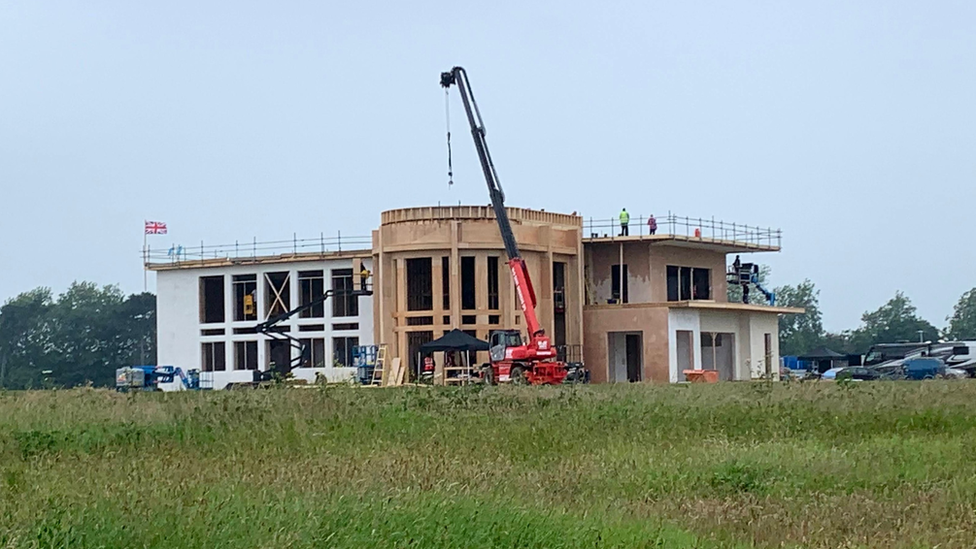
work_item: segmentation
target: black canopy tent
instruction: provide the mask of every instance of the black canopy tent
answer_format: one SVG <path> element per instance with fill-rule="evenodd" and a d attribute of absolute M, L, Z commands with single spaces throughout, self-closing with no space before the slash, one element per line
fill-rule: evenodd
<path fill-rule="evenodd" d="M 808 353 L 797 357 L 799 361 L 814 363 L 817 372 L 822 373 L 832 368 L 846 366 L 848 361 L 847 355 L 840 354 L 825 347 L 819 347 Z"/>
<path fill-rule="evenodd" d="M 471 378 L 470 352 L 485 351 L 489 350 L 489 344 L 470 335 L 458 329 L 454 329 L 437 339 L 421 345 L 419 352 L 421 355 L 436 352 L 445 352 L 444 377 L 444 382 L 451 380 L 457 380 L 462 382 Z M 463 364 L 454 362 L 459 355 Z M 418 360 L 418 365 L 422 364 L 422 360 Z M 459 374 L 452 377 L 452 373 Z"/>
<path fill-rule="evenodd" d="M 420 348 L 421 352 L 466 351 L 487 351 L 489 348 L 489 344 L 470 335 L 458 329 L 453 329 L 442 337 L 424 344 Z"/>

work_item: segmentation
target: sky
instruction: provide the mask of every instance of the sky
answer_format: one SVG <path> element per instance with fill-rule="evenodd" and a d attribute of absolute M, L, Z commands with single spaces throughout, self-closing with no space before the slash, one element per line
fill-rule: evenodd
<path fill-rule="evenodd" d="M 856 328 L 864 311 L 876 309 L 901 290 L 913 300 L 921 316 L 941 328 L 962 293 L 976 286 L 976 254 L 971 246 L 976 195 L 976 3 L 884 1 L 735 2 L 567 1 L 423 2 L 67 1 L 0 0 L 0 302 L 40 285 L 61 293 L 75 279 L 118 285 L 126 292 L 142 291 L 143 220 L 165 221 L 170 234 L 149 237 L 152 248 L 326 235 L 368 235 L 384 209 L 444 203 L 487 204 L 488 197 L 455 90 L 450 93 L 455 184 L 447 186 L 445 98 L 438 75 L 456 64 L 466 67 L 488 131 L 489 145 L 510 205 L 610 219 L 624 206 L 632 215 L 673 213 L 783 229 L 783 250 L 748 258 L 771 266 L 773 286 L 812 280 L 819 290 L 826 329 Z"/>

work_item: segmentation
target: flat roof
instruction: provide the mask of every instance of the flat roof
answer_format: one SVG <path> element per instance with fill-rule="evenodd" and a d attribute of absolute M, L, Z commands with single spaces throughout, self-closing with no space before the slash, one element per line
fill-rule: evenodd
<path fill-rule="evenodd" d="M 287 263 L 372 257 L 372 249 L 360 249 L 329 252 L 294 253 L 246 257 L 218 257 L 214 258 L 181 260 L 175 259 L 168 262 L 158 261 L 145 263 L 145 269 L 153 271 L 164 271 L 188 269 L 213 268 L 231 266 Z"/>
<path fill-rule="evenodd" d="M 805 309 L 801 308 L 759 305 L 738 303 L 719 302 L 708 300 L 693 300 L 689 301 L 638 303 L 612 304 L 601 304 L 585 305 L 583 310 L 605 310 L 622 309 L 657 308 L 673 308 L 749 312 L 773 314 L 805 314 Z"/>
<path fill-rule="evenodd" d="M 676 234 L 656 234 L 654 235 L 645 235 L 586 237 L 582 239 L 584 245 L 591 245 L 630 242 L 642 242 L 659 243 L 692 248 L 713 250 L 728 253 L 777 252 L 781 250 L 779 244 L 767 244 L 707 237 L 699 237 Z"/>

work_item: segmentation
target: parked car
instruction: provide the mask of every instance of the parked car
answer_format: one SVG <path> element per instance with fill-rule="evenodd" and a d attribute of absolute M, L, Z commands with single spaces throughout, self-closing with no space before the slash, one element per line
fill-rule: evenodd
<path fill-rule="evenodd" d="M 912 358 L 905 361 L 903 366 L 906 379 L 913 380 L 919 380 L 934 379 L 938 377 L 944 377 L 946 373 L 945 363 L 940 358 L 927 357 L 922 358 Z"/>
<path fill-rule="evenodd" d="M 831 381 L 835 380 L 838 373 L 846 369 L 847 368 L 832 368 L 827 370 L 821 374 L 820 379 L 825 380 Z"/>
<path fill-rule="evenodd" d="M 882 379 L 882 374 L 872 369 L 861 367 L 849 367 L 841 369 L 835 375 L 835 379 L 851 379 L 859 381 L 872 381 Z"/>
<path fill-rule="evenodd" d="M 947 367 L 944 374 L 946 378 L 953 379 L 964 379 L 969 377 L 967 370 L 956 368 Z"/>

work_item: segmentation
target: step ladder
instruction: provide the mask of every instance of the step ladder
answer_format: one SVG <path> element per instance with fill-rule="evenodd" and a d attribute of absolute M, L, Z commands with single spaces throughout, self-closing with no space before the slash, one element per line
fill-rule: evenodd
<path fill-rule="evenodd" d="M 383 374 L 386 365 L 387 345 L 385 344 L 381 344 L 378 349 L 375 361 L 375 364 L 371 381 L 371 385 L 381 386 L 383 382 Z"/>

